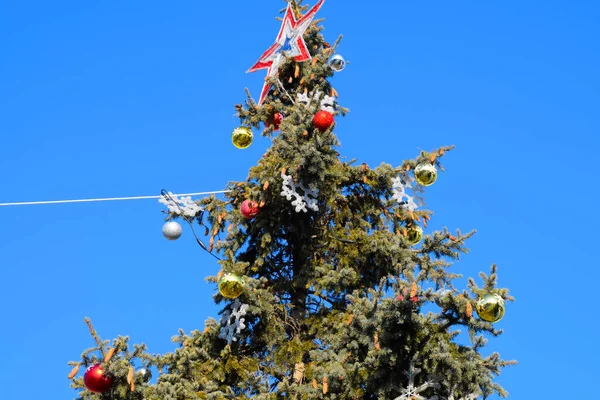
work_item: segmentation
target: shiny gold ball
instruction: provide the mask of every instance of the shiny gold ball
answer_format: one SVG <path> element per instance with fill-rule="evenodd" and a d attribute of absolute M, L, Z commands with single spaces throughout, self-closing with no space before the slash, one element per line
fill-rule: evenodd
<path fill-rule="evenodd" d="M 499 321 L 503 318 L 505 311 L 505 304 L 503 299 L 497 294 L 487 294 L 478 300 L 476 305 L 476 309 L 477 313 L 482 320 L 493 323 Z"/>
<path fill-rule="evenodd" d="M 418 225 L 412 225 L 407 227 L 407 234 L 406 238 L 408 242 L 412 245 L 416 245 L 417 244 L 422 240 L 423 236 L 423 232 L 422 228 Z"/>
<path fill-rule="evenodd" d="M 237 128 L 233 130 L 232 135 L 232 141 L 235 146 L 240 149 L 244 149 L 249 147 L 252 143 L 253 139 L 253 134 L 251 129 L 247 127 L 242 126 Z"/>
<path fill-rule="evenodd" d="M 233 299 L 237 298 L 243 293 L 244 289 L 244 285 L 243 281 L 241 277 L 235 274 L 228 273 L 223 275 L 218 282 L 218 288 L 221 295 L 226 298 Z"/>
<path fill-rule="evenodd" d="M 419 184 L 424 186 L 428 186 L 432 184 L 436 181 L 437 177 L 437 168 L 432 164 L 428 162 L 424 162 L 417 165 L 414 171 L 415 179 Z"/>

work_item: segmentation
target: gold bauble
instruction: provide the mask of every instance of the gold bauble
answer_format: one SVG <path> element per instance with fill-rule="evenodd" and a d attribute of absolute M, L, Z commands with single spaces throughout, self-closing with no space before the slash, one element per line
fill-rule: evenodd
<path fill-rule="evenodd" d="M 482 320 L 493 323 L 499 321 L 503 318 L 505 311 L 505 305 L 504 301 L 500 295 L 496 294 L 486 294 L 477 301 L 476 308 L 477 313 Z"/>
<path fill-rule="evenodd" d="M 423 232 L 422 228 L 418 225 L 412 225 L 407 227 L 407 234 L 406 238 L 408 242 L 412 245 L 416 245 L 417 244 L 422 240 L 423 236 Z"/>
<path fill-rule="evenodd" d="M 222 275 L 218 282 L 218 288 L 221 295 L 226 298 L 233 299 L 237 298 L 243 293 L 244 289 L 244 284 L 242 278 L 235 274 L 230 273 Z"/>
<path fill-rule="evenodd" d="M 253 139 L 253 134 L 251 129 L 247 127 L 242 126 L 237 128 L 233 130 L 232 135 L 232 141 L 235 146 L 240 149 L 244 149 L 249 147 L 252 143 Z"/>
<path fill-rule="evenodd" d="M 437 168 L 432 164 L 428 162 L 424 162 L 417 165 L 414 171 L 414 175 L 416 180 L 419 184 L 423 186 L 427 186 L 431 185 L 436 181 L 437 177 Z"/>

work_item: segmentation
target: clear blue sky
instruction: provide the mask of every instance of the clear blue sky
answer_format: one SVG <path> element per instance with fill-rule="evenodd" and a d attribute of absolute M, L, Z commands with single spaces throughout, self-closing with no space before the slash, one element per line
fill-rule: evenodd
<path fill-rule="evenodd" d="M 454 143 L 458 147 L 444 159 L 447 172 L 426 193 L 429 208 L 436 212 L 430 228 L 479 229 L 468 254 L 453 269 L 471 276 L 497 262 L 501 285 L 511 288 L 518 301 L 509 305 L 505 319 L 498 324 L 506 333 L 487 347 L 521 363 L 506 370 L 499 380 L 516 400 L 576 398 L 597 392 L 591 386 L 598 380 L 597 317 L 599 274 L 597 251 L 597 155 L 600 150 L 600 45 L 600 4 L 594 1 L 386 1 L 368 2 L 327 0 L 318 16 L 326 18 L 324 34 L 332 43 L 341 32 L 345 36 L 338 50 L 352 63 L 332 80 L 342 103 L 352 111 L 336 125 L 343 155 L 376 165 L 382 162 L 397 164 L 423 150 Z M 197 1 L 57 2 L 4 0 L 0 6 L 0 202 L 115 196 L 157 195 L 162 188 L 179 193 L 222 189 L 229 180 L 243 180 L 269 143 L 261 137 L 245 152 L 232 147 L 229 134 L 236 125 L 233 104 L 243 102 L 245 86 L 258 98 L 265 72 L 244 73 L 274 40 L 280 24 L 274 20 L 282 1 L 201 2 Z M 179 241 L 169 242 L 161 237 L 162 207 L 156 200 L 145 201 L 0 208 L 0 399 L 71 399 L 67 363 L 93 344 L 82 318 L 89 316 L 105 339 L 124 333 L 158 353 L 173 349 L 170 339 L 179 329 L 203 328 L 205 318 L 218 315 L 211 299 L 215 289 L 203 279 L 219 270 L 213 258 L 201 251 L 187 228 Z"/>

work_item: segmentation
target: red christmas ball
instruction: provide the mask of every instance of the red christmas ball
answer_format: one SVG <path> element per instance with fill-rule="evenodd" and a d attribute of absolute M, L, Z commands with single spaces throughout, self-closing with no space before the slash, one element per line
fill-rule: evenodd
<path fill-rule="evenodd" d="M 280 125 L 284 118 L 283 114 L 281 113 L 276 113 L 268 119 L 266 125 L 269 126 L 273 126 L 275 130 L 278 130 Z"/>
<path fill-rule="evenodd" d="M 278 130 L 280 125 L 283 120 L 284 116 L 280 113 L 276 113 L 273 118 L 273 123 L 275 131 L 276 130 Z"/>
<path fill-rule="evenodd" d="M 323 132 L 327 130 L 334 122 L 334 115 L 327 111 L 321 110 L 316 113 L 313 119 L 313 124 L 319 131 Z"/>
<path fill-rule="evenodd" d="M 257 202 L 250 200 L 247 199 L 242 202 L 241 207 L 241 211 L 242 215 L 246 218 L 254 218 L 259 212 L 259 206 Z"/>
<path fill-rule="evenodd" d="M 106 375 L 103 369 L 100 364 L 95 364 L 95 365 L 88 367 L 84 374 L 83 380 L 86 387 L 89 391 L 96 393 L 102 393 L 106 392 L 111 388 L 113 379 L 110 376 Z"/>

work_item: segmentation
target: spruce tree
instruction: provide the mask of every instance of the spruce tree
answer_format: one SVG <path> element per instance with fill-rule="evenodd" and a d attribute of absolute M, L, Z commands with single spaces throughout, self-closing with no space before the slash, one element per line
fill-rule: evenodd
<path fill-rule="evenodd" d="M 206 279 L 225 294 L 229 284 L 244 288 L 238 298 L 226 298 L 217 290 L 213 298 L 222 308 L 222 320 L 208 319 L 204 328 L 175 336 L 176 350 L 165 354 L 150 354 L 144 345 L 129 345 L 127 336 L 102 341 L 89 320 L 85 319 L 96 344 L 72 364 L 71 379 L 80 399 L 147 400 L 227 399 L 473 399 L 508 394 L 494 380 L 504 366 L 515 362 L 502 360 L 498 354 L 482 355 L 486 334 L 496 336 L 502 333 L 479 316 L 487 310 L 478 309 L 478 300 L 512 301 L 507 289 L 497 287 L 495 265 L 489 274 L 481 273 L 480 285 L 470 278 L 466 289 L 453 286 L 459 275 L 449 271 L 452 261 L 468 251 L 464 244 L 475 232 L 451 234 L 446 228 L 422 236 L 421 227 L 432 223 L 431 212 L 418 206 L 423 187 L 413 177 L 419 164 L 431 174 L 443 169 L 440 161 L 453 146 L 422 153 L 395 166 L 382 164 L 375 168 L 341 157 L 334 126 L 321 126 L 314 116 L 325 108 L 338 119 L 348 112 L 337 102 L 337 93 L 328 80 L 336 73 L 329 62 L 341 38 L 331 45 L 323 39 L 321 21 L 314 20 L 303 35 L 312 59 L 303 63 L 284 56 L 276 74 L 267 77 L 264 101 L 254 101 L 248 91 L 245 103 L 234 106 L 243 127 L 261 131 L 273 143 L 242 182 L 229 182 L 226 195 L 206 197 L 191 207 L 165 193 L 165 203 L 172 205 L 169 218 L 185 221 L 207 236 L 196 240 L 219 261 L 221 272 Z M 83 370 L 96 365 L 106 384 L 101 394 L 85 389 Z M 292 0 L 288 5 L 298 20 L 310 8 Z M 459 328 L 469 332 L 469 341 L 459 338 Z M 152 380 L 147 371 L 156 371 Z"/>

